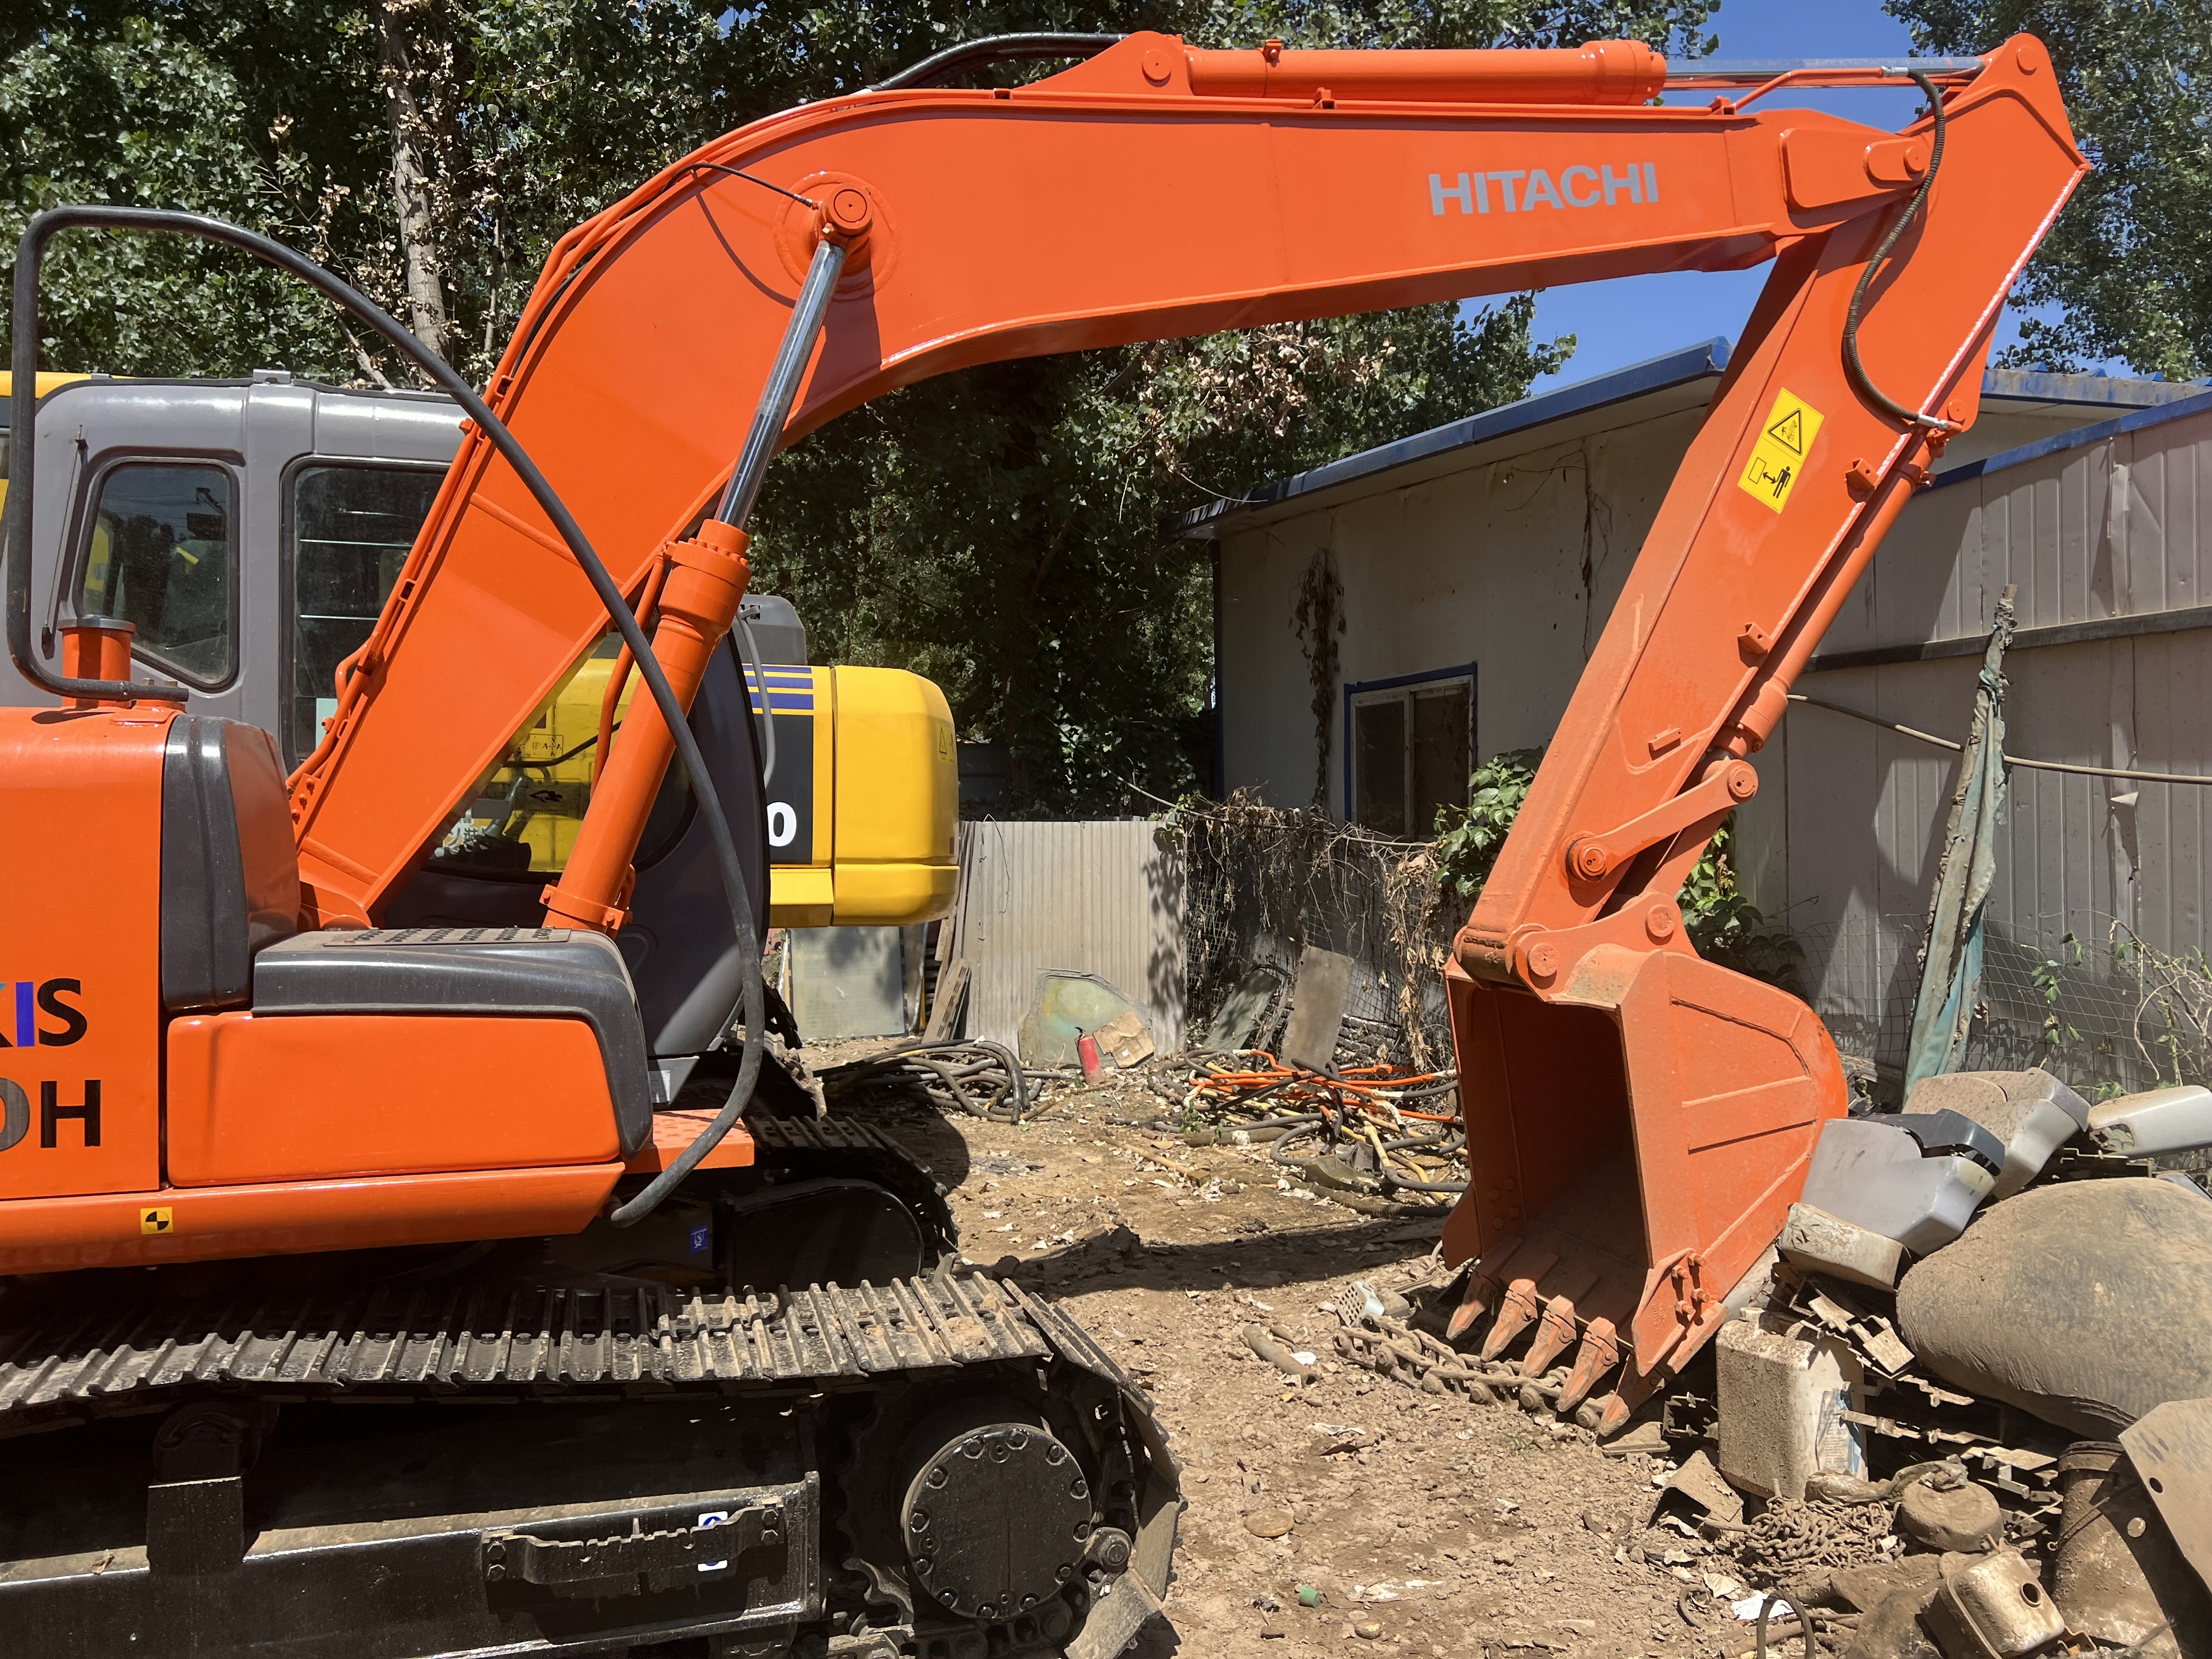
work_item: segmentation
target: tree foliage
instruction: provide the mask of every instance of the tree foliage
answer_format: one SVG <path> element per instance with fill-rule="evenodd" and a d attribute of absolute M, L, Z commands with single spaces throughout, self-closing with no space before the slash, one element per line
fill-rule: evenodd
<path fill-rule="evenodd" d="M 1783 923 L 1767 917 L 1742 893 L 1732 858 L 1735 819 L 1732 813 L 1719 826 L 1686 880 L 1679 896 L 1686 933 L 1701 957 L 1796 993 L 1803 950 Z M 1466 901 L 1477 898 L 1489 878 L 1543 758 L 1541 747 L 1501 751 L 1471 775 L 1468 806 L 1439 808 L 1435 823 L 1435 878 L 1446 890 Z"/>
<path fill-rule="evenodd" d="M 1716 0 L 1139 0 L 1138 3 L 812 5 L 779 0 L 731 9 L 719 0 L 18 0 L 0 26 L 0 237 L 10 246 L 31 212 L 61 201 L 128 202 L 212 211 L 301 246 L 405 316 L 390 76 L 404 75 L 411 143 L 427 174 L 428 215 L 414 251 L 435 261 L 453 359 L 482 380 L 556 238 L 703 140 L 776 109 L 860 88 L 950 44 L 1006 30 L 1170 30 L 1203 45 L 1554 46 L 1624 34 L 1695 55 Z M 1256 482 L 1517 397 L 1573 344 L 1533 341 L 1526 296 L 1466 313 L 1445 305 L 974 369 L 890 395 L 817 433 L 778 464 L 756 520 L 758 577 L 798 600 L 821 659 L 912 666 L 946 689 L 963 736 L 1007 745 L 1021 807 L 1095 811 L 1121 799 L 1125 779 L 1170 796 L 1204 778 L 1212 624 L 1206 550 L 1159 538 L 1164 519 Z M 42 356 L 48 366 L 156 374 L 236 374 L 264 364 L 348 380 L 385 367 L 319 301 L 220 249 L 71 232 L 49 261 Z"/>
<path fill-rule="evenodd" d="M 2061 307 L 2057 320 L 2029 317 L 2005 360 L 2015 365 L 2075 370 L 2119 357 L 2140 371 L 2184 380 L 2212 373 L 2212 4 L 2206 0 L 1886 0 L 1887 9 L 1907 23 L 1920 50 L 1948 54 L 1986 52 L 2018 32 L 2036 33 L 2050 47 L 2078 142 L 2094 164 L 2014 292 L 2015 307 Z"/>

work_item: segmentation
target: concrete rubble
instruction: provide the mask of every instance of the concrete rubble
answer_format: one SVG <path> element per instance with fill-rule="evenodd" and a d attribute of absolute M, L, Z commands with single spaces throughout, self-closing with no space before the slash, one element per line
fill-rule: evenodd
<path fill-rule="evenodd" d="M 1736 1619 L 1743 1638 L 1722 1659 L 1790 1650 L 1848 1659 L 2047 1659 L 2100 1652 L 2141 1659 L 2212 1659 L 2212 1198 L 2172 1161 L 2212 1145 L 2212 1090 L 2171 1087 L 2093 1105 L 2046 1071 L 1927 1079 L 1895 1113 L 1848 1116 L 1824 1126 L 1802 1188 L 1760 1267 L 1728 1300 L 1734 1316 L 1608 1452 L 1659 1460 L 1645 1510 L 1621 1531 L 1620 1559 L 1672 1572 Z M 1115 1042 L 1108 1056 L 1168 1108 L 1186 1146 L 1243 1147 L 1279 1169 L 1285 1194 L 1376 1214 L 1443 1213 L 1468 1179 L 1467 1151 L 1454 1122 L 1453 1074 L 1346 1052 L 1346 958 L 1309 950 L 1294 976 L 1251 976 L 1224 1021 L 1237 1045 L 1166 1058 Z M 1273 1318 L 1236 1325 L 1235 1346 L 1275 1373 L 1286 1401 L 1310 1392 L 1332 1360 L 1426 1395 L 1420 1410 L 1513 1404 L 1560 1436 L 1575 1432 L 1562 1366 L 1525 1374 L 1522 1338 L 1488 1357 L 1445 1338 L 1458 1287 L 1440 1270 L 1403 1296 L 1359 1280 L 1330 1307 L 1337 1328 L 1317 1337 Z M 1285 1059 L 1244 1046 L 1270 1030 Z"/>
<path fill-rule="evenodd" d="M 2040 1069 L 1929 1079 L 1896 1115 L 1842 1119 L 1827 1125 L 1761 1285 L 1678 1380 L 1660 1421 L 1630 1431 L 1679 1461 L 1655 1487 L 1645 1533 L 1723 1587 L 1742 1586 L 1743 1651 L 1796 1652 L 1809 1621 L 1808 1651 L 1856 1659 L 2046 1659 L 2097 1652 L 2143 1659 L 2212 1659 L 2212 1200 L 2193 1179 L 2152 1161 L 2212 1146 L 2212 1091 L 2169 1088 L 2092 1106 Z M 1484 1363 L 1438 1339 L 1450 1287 L 1398 1318 L 1347 1293 L 1335 1346 L 1340 1357 L 1428 1393 L 1515 1402 L 1541 1417 L 1553 1378 L 1522 1379 L 1506 1357 Z"/>

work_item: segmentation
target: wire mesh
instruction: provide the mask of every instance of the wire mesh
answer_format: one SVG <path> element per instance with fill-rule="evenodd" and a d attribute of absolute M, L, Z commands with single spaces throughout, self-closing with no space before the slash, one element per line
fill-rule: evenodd
<path fill-rule="evenodd" d="M 1982 977 L 1965 1060 L 1966 1070 L 2015 1070 L 2040 1065 L 2093 1100 L 2143 1089 L 2212 1080 L 2212 965 L 2201 950 L 2179 956 L 2145 946 L 2124 921 L 2093 910 L 2045 920 L 2030 930 L 1994 921 L 1988 925 Z M 1924 913 L 1855 915 L 1833 923 L 1800 926 L 1812 1001 L 1846 1057 L 1861 1061 L 1879 1080 L 1875 1092 L 1893 1097 L 1901 1085 L 1926 921 Z"/>

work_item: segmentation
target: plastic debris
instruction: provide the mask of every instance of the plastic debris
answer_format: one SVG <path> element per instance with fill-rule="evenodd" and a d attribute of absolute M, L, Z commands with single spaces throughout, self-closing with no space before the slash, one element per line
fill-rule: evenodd
<path fill-rule="evenodd" d="M 1750 1310 L 1723 1325 L 1715 1342 L 1719 1416 L 1718 1449 L 1720 1470 L 1735 1486 L 1764 1497 L 1803 1498 L 1808 1477 L 1819 1469 L 1859 1476 L 1866 1472 L 1864 1435 L 1843 1413 L 1867 1405 L 1863 1368 L 1847 1344 L 1826 1331 L 1774 1313 Z"/>
<path fill-rule="evenodd" d="M 1999 1201 L 2023 1189 L 2045 1167 L 2057 1147 L 2077 1133 L 2089 1121 L 2090 1108 L 2073 1089 L 2039 1067 L 2017 1073 L 1966 1073 L 1926 1078 L 1913 1088 L 1904 1106 L 1907 1117 L 1954 1110 L 1988 1130 L 2002 1147 L 2002 1162 L 1990 1197 Z"/>
<path fill-rule="evenodd" d="M 1808 1172 L 1801 1201 L 1925 1255 L 1957 1239 L 1981 1201 L 1992 1191 L 2004 1160 L 2003 1145 L 1987 1130 L 1956 1113 L 1945 1111 L 1912 1117 L 1840 1119 L 1826 1123 Z"/>

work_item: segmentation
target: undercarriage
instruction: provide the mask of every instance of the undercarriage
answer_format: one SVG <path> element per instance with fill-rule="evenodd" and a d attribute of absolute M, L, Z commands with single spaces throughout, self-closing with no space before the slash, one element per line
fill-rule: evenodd
<path fill-rule="evenodd" d="M 1143 1395 L 1076 1325 L 1006 1283 L 946 1273 L 848 1289 L 708 1292 L 609 1275 L 501 1285 L 482 1271 L 454 1279 L 195 1297 L 76 1298 L 29 1286 L 0 1304 L 0 1425 L 16 1498 L 0 1512 L 0 1615 L 24 1650 L 67 1659 L 116 1654 L 403 1659 L 466 1653 L 790 1655 L 969 1659 L 1036 1653 L 1109 1659 L 1159 1607 L 1178 1510 L 1174 1467 Z"/>

